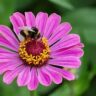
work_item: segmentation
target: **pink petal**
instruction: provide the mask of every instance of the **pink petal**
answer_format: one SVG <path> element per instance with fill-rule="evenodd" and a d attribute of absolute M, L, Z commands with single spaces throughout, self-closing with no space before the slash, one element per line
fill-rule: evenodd
<path fill-rule="evenodd" d="M 84 44 L 83 43 L 79 43 L 76 47 L 78 47 L 83 48 L 84 46 Z"/>
<path fill-rule="evenodd" d="M 10 60 L 15 61 L 13 60 L 20 62 L 22 61 L 19 56 L 19 54 L 15 53 L 17 54 L 13 53 L 0 53 L 0 59 L 3 60 L 5 59 L 8 60 L 6 59 Z M 0 62 L 2 62 L 1 60 Z"/>
<path fill-rule="evenodd" d="M 3 80 L 3 82 L 7 84 L 11 84 L 13 81 L 23 69 L 25 66 L 22 65 L 20 66 L 15 69 L 11 71 L 7 71 L 4 75 Z"/>
<path fill-rule="evenodd" d="M 70 32 L 72 28 L 70 24 L 67 22 L 60 24 L 56 29 L 56 31 L 55 29 L 52 35 L 49 39 L 50 44 L 51 44 L 55 43 L 53 42 L 56 41 L 62 38 L 63 37 L 64 37 Z"/>
<path fill-rule="evenodd" d="M 31 28 L 34 26 L 35 26 L 35 17 L 33 13 L 31 12 L 25 12 L 25 17 L 27 26 Z"/>
<path fill-rule="evenodd" d="M 18 76 L 17 80 L 18 86 L 23 86 L 27 85 L 30 81 L 31 80 L 31 76 L 30 67 L 25 66 L 25 67 L 22 71 Z"/>
<path fill-rule="evenodd" d="M 8 58 L 4 57 L 0 58 L 0 63 L 8 62 L 11 61 L 15 61 L 19 63 L 23 62 L 22 61 L 19 57 L 19 55 L 16 57 L 6 57 Z"/>
<path fill-rule="evenodd" d="M 48 74 L 54 83 L 58 84 L 62 83 L 62 76 L 55 70 L 56 71 L 50 70 L 50 69 L 46 67 L 46 68 L 43 69 L 46 74 Z M 51 67 L 51 66 L 50 65 L 50 67 Z"/>
<path fill-rule="evenodd" d="M 27 87 L 28 87 L 29 90 L 36 90 L 38 86 L 39 82 L 38 81 L 37 73 L 37 69 L 33 67 L 31 70 L 31 78 L 30 82 L 29 82 Z"/>
<path fill-rule="evenodd" d="M 38 79 L 41 84 L 45 86 L 49 86 L 51 84 L 51 80 L 49 76 L 41 69 L 43 68 L 39 68 L 38 71 Z"/>
<path fill-rule="evenodd" d="M 65 56 L 67 57 L 63 56 L 61 57 L 61 56 L 53 59 L 50 59 L 48 62 L 48 64 L 60 66 L 68 68 L 79 68 L 81 64 L 81 62 L 79 58 L 72 56 Z"/>
<path fill-rule="evenodd" d="M 15 61 L 11 61 L 11 59 L 9 62 L 1 63 L 0 66 L 0 74 L 2 74 L 6 71 L 10 70 L 14 70 L 14 69 L 22 64 L 22 62 Z"/>
<path fill-rule="evenodd" d="M 22 61 L 19 57 L 19 55 L 15 57 L 9 56 L 11 57 L 4 57 L 0 58 L 0 63 L 4 63 L 13 62 L 17 62 L 18 64 L 23 62 Z M 6 52 L 6 54 L 7 54 L 7 53 Z"/>
<path fill-rule="evenodd" d="M 43 35 L 46 23 L 46 22 L 48 18 L 48 14 L 43 12 L 39 12 L 36 17 L 36 27 L 40 30 L 38 31 L 42 34 L 40 35 Z"/>
<path fill-rule="evenodd" d="M 80 43 L 80 39 L 79 35 L 75 34 L 72 34 L 68 35 L 60 40 L 60 41 L 52 46 L 51 49 L 53 51 L 59 50 L 59 49 L 72 47 Z"/>
<path fill-rule="evenodd" d="M 15 51 L 19 50 L 16 48 L 7 41 L 5 37 L 1 36 L 0 37 L 0 46 L 2 46 L 10 49 L 14 51 Z"/>
<path fill-rule="evenodd" d="M 0 63 L 8 62 L 12 60 L 11 59 L 7 59 L 3 58 L 5 59 L 0 58 Z"/>
<path fill-rule="evenodd" d="M 54 52 L 51 52 L 50 57 L 54 58 L 60 56 L 71 56 L 82 57 L 84 53 L 83 50 L 84 49 L 78 48 L 68 48 L 70 49 L 65 49 Z"/>
<path fill-rule="evenodd" d="M 0 48 L 0 53 L 14 53 L 14 52 L 1 47 Z"/>
<path fill-rule="evenodd" d="M 10 48 L 14 50 L 17 50 L 19 46 L 19 42 L 18 41 L 11 30 L 7 27 L 2 25 L 0 25 L 0 45 L 4 46 L 5 44 L 5 46 Z"/>
<path fill-rule="evenodd" d="M 54 67 L 49 65 L 50 66 L 47 66 L 48 69 L 54 71 L 55 70 L 60 74 L 64 77 L 62 78 L 64 78 L 70 81 L 70 80 L 74 80 L 75 78 L 74 74 L 73 74 L 66 70 Z"/>
<path fill-rule="evenodd" d="M 12 53 L 0 53 L 0 59 L 3 58 L 15 58 L 13 57 L 19 58 L 19 56 L 16 52 L 16 54 Z"/>
<path fill-rule="evenodd" d="M 25 23 L 25 19 L 24 15 L 18 12 L 15 12 L 10 18 L 10 20 L 13 26 L 13 28 L 17 35 L 20 31 L 20 27 L 24 27 L 26 22 Z"/>
<path fill-rule="evenodd" d="M 51 37 L 50 36 L 54 31 L 61 21 L 61 17 L 58 15 L 54 13 L 50 15 L 46 23 L 44 34 L 45 37 L 47 38 Z"/>
<path fill-rule="evenodd" d="M 8 38 L 8 37 L 12 39 L 12 41 L 16 42 L 15 43 L 14 45 L 18 45 L 18 43 L 19 43 L 17 39 L 11 30 L 11 29 L 6 26 L 2 25 L 0 25 L 0 34 L 1 34 L 6 37 Z"/>

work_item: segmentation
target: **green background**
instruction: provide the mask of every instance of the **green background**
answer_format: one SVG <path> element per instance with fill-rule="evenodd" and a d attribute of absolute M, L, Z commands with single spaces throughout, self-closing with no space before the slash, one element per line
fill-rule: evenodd
<path fill-rule="evenodd" d="M 35 12 L 33 13 L 36 14 L 40 11 L 42 11 L 46 12 L 50 14 L 54 12 L 57 13 L 62 16 L 62 21 L 66 21 L 71 23 L 73 28 L 72 31 L 73 32 L 79 34 L 81 37 L 81 39 L 85 46 L 84 49 L 85 53 L 82 59 L 82 66 L 79 68 L 81 69 L 73 70 L 74 72 L 78 77 L 79 78 L 75 80 L 70 82 L 66 80 L 65 79 L 61 85 L 57 85 L 53 84 L 52 86 L 48 87 L 44 87 L 40 85 L 38 89 L 39 96 L 96 96 L 96 0 L 0 0 L 0 24 L 11 26 L 10 22 L 9 21 L 9 16 L 14 12 L 18 11 L 22 12 L 29 11 Z M 2 76 L 0 76 L 0 96 L 28 96 L 30 95 L 29 92 L 26 87 L 18 87 L 15 80 L 11 85 L 8 85 L 4 84 L 2 80 Z"/>

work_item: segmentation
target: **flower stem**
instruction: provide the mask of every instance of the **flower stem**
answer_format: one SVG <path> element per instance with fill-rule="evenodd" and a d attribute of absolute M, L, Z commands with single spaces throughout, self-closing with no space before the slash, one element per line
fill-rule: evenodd
<path fill-rule="evenodd" d="M 38 96 L 37 91 L 35 89 L 34 91 L 30 91 L 30 96 Z"/>

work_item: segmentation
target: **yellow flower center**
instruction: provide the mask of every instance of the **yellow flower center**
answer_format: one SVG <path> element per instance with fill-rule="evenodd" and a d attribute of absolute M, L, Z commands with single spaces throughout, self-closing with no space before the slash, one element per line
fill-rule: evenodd
<path fill-rule="evenodd" d="M 47 39 L 44 37 L 40 40 L 33 40 L 30 38 L 25 39 L 24 41 L 20 42 L 19 51 L 19 55 L 22 60 L 27 64 L 36 66 L 40 66 L 46 63 L 49 58 L 50 50 Z"/>

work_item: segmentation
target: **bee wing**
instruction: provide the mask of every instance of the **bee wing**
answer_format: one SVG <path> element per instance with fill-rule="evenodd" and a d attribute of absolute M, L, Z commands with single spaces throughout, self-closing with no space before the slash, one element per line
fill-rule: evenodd
<path fill-rule="evenodd" d="M 26 38 L 19 33 L 18 36 L 19 40 L 22 41 Z"/>

